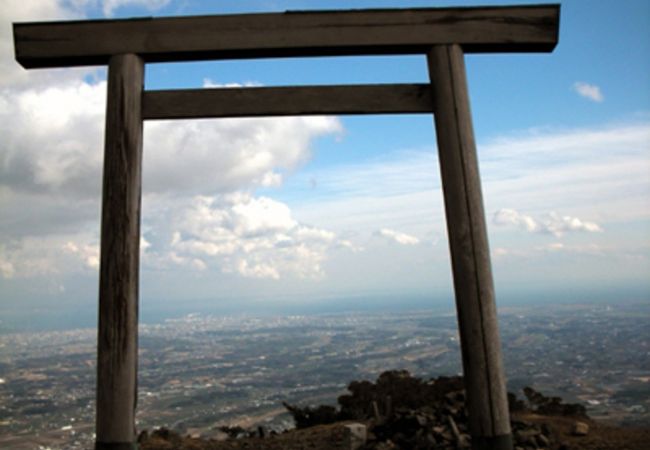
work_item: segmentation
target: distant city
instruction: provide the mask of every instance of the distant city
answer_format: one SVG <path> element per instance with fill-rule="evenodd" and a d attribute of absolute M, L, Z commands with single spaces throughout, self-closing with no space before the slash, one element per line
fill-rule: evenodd
<path fill-rule="evenodd" d="M 155 324 L 141 324 L 137 427 L 141 430 L 164 426 L 190 435 L 215 436 L 220 425 L 263 426 L 281 431 L 294 425 L 281 403 L 334 405 L 350 380 L 375 379 L 383 370 L 406 369 L 415 375 L 426 378 L 461 373 L 461 364 L 455 313 L 423 310 L 406 312 L 346 313 L 255 317 L 250 315 L 216 316 L 193 314 Z M 543 393 L 586 405 L 591 417 L 619 425 L 650 425 L 650 304 L 606 304 L 509 307 L 500 309 L 500 328 L 509 390 L 522 397 L 521 389 L 528 385 Z M 0 334 L 0 447 L 14 449 L 90 449 L 94 440 L 94 411 L 96 332 L 93 328 L 59 331 Z"/>

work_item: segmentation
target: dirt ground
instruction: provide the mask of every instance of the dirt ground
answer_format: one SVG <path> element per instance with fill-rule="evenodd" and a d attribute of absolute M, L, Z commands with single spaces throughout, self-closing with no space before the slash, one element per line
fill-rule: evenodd
<path fill-rule="evenodd" d="M 186 437 L 181 439 L 163 439 L 157 436 L 152 436 L 140 442 L 140 450 L 241 450 L 245 449 L 256 450 L 338 450 L 349 449 L 347 442 L 347 434 L 342 423 L 330 425 L 323 425 L 301 430 L 295 430 L 266 438 L 246 438 L 224 441 L 206 440 Z"/>
<path fill-rule="evenodd" d="M 153 435 L 140 442 L 141 450 L 261 450 L 340 450 L 350 448 L 346 441 L 347 435 L 342 423 L 323 425 L 301 430 L 297 430 L 266 438 L 248 438 L 224 441 L 205 440 L 187 437 L 181 438 L 176 436 L 165 439 Z M 589 425 L 589 433 L 585 436 L 574 436 L 572 432 L 576 419 L 564 417 L 549 417 L 529 414 L 514 415 L 514 418 L 546 425 L 550 428 L 554 443 L 548 450 L 650 450 L 650 428 L 624 428 L 601 424 L 590 420 L 580 419 Z"/>
<path fill-rule="evenodd" d="M 514 418 L 548 425 L 552 432 L 556 444 L 550 449 L 555 450 L 564 448 L 568 450 L 650 450 L 650 428 L 640 428 L 618 427 L 607 425 L 590 420 L 579 419 L 590 426 L 587 436 L 574 436 L 572 432 L 576 419 L 565 417 L 554 417 L 542 416 L 529 414 L 513 415 Z"/>

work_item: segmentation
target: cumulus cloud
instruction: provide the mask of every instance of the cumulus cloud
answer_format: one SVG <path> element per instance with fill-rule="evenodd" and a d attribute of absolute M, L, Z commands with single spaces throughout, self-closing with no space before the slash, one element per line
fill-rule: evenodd
<path fill-rule="evenodd" d="M 405 233 L 399 232 L 391 229 L 383 228 L 377 232 L 377 235 L 402 245 L 416 245 L 421 241 L 416 237 L 412 236 Z"/>
<path fill-rule="evenodd" d="M 343 130 L 340 121 L 334 117 L 318 117 L 294 117 L 151 122 L 145 124 L 144 145 L 144 186 L 150 192 L 173 192 L 193 195 L 214 192 L 227 192 L 258 187 L 271 187 L 281 185 L 285 173 L 293 171 L 311 157 L 310 147 L 314 139 L 320 136 L 337 133 Z"/>
<path fill-rule="evenodd" d="M 87 235 L 80 234 L 74 235 L 27 236 L 18 240 L 9 241 L 0 250 L 0 275 L 5 278 L 28 278 L 48 276 L 57 276 L 69 273 L 80 273 L 92 269 L 96 270 L 99 264 L 98 253 L 98 246 L 91 244 L 91 238 Z"/>
<path fill-rule="evenodd" d="M 87 267 L 93 269 L 98 269 L 100 264 L 99 255 L 99 246 L 95 244 L 95 245 L 86 244 L 78 245 L 73 242 L 69 241 L 63 247 L 63 251 L 76 255 L 82 259 Z"/>
<path fill-rule="evenodd" d="M 19 91 L 4 90 L 0 92 L 0 133 L 5 139 L 0 151 L 0 184 L 13 191 L 34 192 L 62 192 L 76 197 L 95 196 L 99 194 L 102 158 L 103 120 L 105 109 L 106 82 L 91 84 L 81 81 L 74 83 L 69 82 L 51 86 L 39 86 Z"/>
<path fill-rule="evenodd" d="M 161 209 L 152 217 L 145 218 L 143 232 L 152 236 L 151 240 L 143 235 L 140 244 L 142 269 L 167 270 L 180 267 L 190 271 L 201 272 L 210 270 L 241 277 L 265 279 L 321 279 L 326 275 L 323 265 L 331 253 L 339 250 L 356 252 L 360 249 L 345 239 L 341 239 L 331 231 L 302 223 L 293 218 L 291 211 L 286 204 L 263 196 L 256 196 L 241 190 L 233 193 L 173 199 L 165 199 L 168 209 Z M 78 232 L 74 234 L 52 233 L 40 236 L 27 236 L 12 240 L 0 247 L 0 278 L 58 277 L 76 273 L 94 273 L 99 267 L 99 248 L 97 232 Z"/>
<path fill-rule="evenodd" d="M 275 119 L 234 119 L 146 123 L 145 127 L 144 160 L 145 189 L 149 191 L 168 191 L 196 193 L 233 190 L 258 186 L 277 186 L 282 182 L 283 172 L 293 170 L 309 158 L 311 141 L 318 136 L 339 132 L 342 124 L 334 117 L 288 117 Z M 8 90 L 0 92 L 0 133 L 4 138 L 4 144 L 0 149 L 0 184 L 14 191 L 34 191 L 63 192 L 76 197 L 95 197 L 99 194 L 103 151 L 103 124 L 105 109 L 106 85 L 104 81 L 92 84 L 82 80 L 73 83 L 33 88 L 17 92 Z"/>
<path fill-rule="evenodd" d="M 495 212 L 493 216 L 493 223 L 497 225 L 509 225 L 521 228 L 529 232 L 551 234 L 557 237 L 560 237 L 568 232 L 603 232 L 602 228 L 596 222 L 584 221 L 576 217 L 566 215 L 562 216 L 554 212 L 549 213 L 540 219 L 535 219 L 528 215 L 521 213 L 517 210 L 504 208 Z"/>
<path fill-rule="evenodd" d="M 0 10 L 0 134 L 0 241 L 6 244 L 0 259 L 0 272 L 3 277 L 40 276 L 68 271 L 97 269 L 98 261 L 98 242 L 106 94 L 105 70 L 93 68 L 24 71 L 14 60 L 11 21 L 63 20 L 83 17 L 84 9 L 98 6 L 94 0 L 67 2 L 48 0 L 29 2 L 9 0 Z M 142 224 L 160 235 L 167 226 L 165 212 L 199 195 L 218 196 L 240 191 L 251 193 L 257 188 L 279 186 L 287 175 L 309 159 L 314 138 L 342 131 L 341 123 L 336 117 L 287 117 L 274 119 L 254 119 L 152 122 L 145 124 L 143 179 L 143 203 L 148 214 Z M 259 211 L 247 210 L 257 205 L 243 202 L 236 213 L 250 218 L 248 233 L 254 233 L 257 226 L 263 232 L 269 219 Z M 155 9 L 164 6 L 168 1 L 113 0 L 102 3 L 105 14 L 112 14 L 117 8 L 128 5 Z M 167 259 L 191 268 L 204 270 L 209 266 L 201 258 L 167 249 Z M 246 266 L 233 264 L 236 273 L 256 274 L 274 277 L 251 257 Z M 158 264 L 154 255 L 144 253 L 143 266 Z M 204 85 L 225 87 L 206 78 Z M 167 207 L 146 208 L 167 201 Z M 143 249 L 152 245 L 143 240 Z M 160 242 L 156 242 L 156 250 L 161 251 Z"/>
<path fill-rule="evenodd" d="M 60 70 L 25 70 L 16 62 L 14 57 L 13 22 L 26 22 L 60 20 L 83 19 L 86 0 L 65 1 L 51 0 L 28 1 L 22 0 L 2 0 L 0 9 L 0 91 L 3 95 L 0 99 L 0 105 L 6 100 L 6 89 L 16 92 L 25 89 L 41 88 L 55 85 L 60 86 L 70 82 L 76 82 L 86 76 L 92 77 L 99 71 L 96 67 L 85 67 Z"/>
<path fill-rule="evenodd" d="M 536 220 L 529 216 L 522 214 L 515 210 L 511 209 L 500 209 L 493 215 L 493 223 L 500 225 L 514 225 L 523 228 L 527 231 L 532 232 L 538 231 L 540 229 L 540 225 Z"/>
<path fill-rule="evenodd" d="M 548 215 L 548 217 L 543 221 L 543 225 L 542 229 L 556 236 L 562 236 L 564 233 L 574 231 L 597 232 L 602 232 L 603 230 L 600 225 L 594 222 L 586 221 L 580 219 L 576 217 L 568 216 L 561 216 L 553 212 Z"/>
<path fill-rule="evenodd" d="M 600 102 L 604 101 L 604 97 L 601 91 L 599 86 L 580 81 L 573 84 L 573 90 L 581 96 L 595 102 Z"/>
<path fill-rule="evenodd" d="M 6 259 L 6 256 L 2 253 L 4 253 L 4 247 L 0 247 L 0 277 L 7 279 L 13 278 L 15 271 L 13 263 Z"/>
<path fill-rule="evenodd" d="M 196 196 L 191 204 L 178 213 L 172 224 L 172 236 L 168 254 L 159 252 L 159 256 L 177 264 L 192 265 L 196 268 L 213 267 L 227 273 L 237 273 L 245 277 L 278 279 L 288 276 L 296 276 L 300 278 L 321 278 L 324 274 L 322 264 L 330 250 L 339 247 L 347 247 L 350 242 L 338 239 L 334 232 L 299 223 L 293 218 L 287 205 L 267 197 L 255 197 L 243 191 L 219 196 Z"/>

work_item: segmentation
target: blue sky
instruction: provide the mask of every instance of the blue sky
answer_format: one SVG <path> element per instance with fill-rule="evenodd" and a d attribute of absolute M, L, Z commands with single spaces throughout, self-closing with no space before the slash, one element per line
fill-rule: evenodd
<path fill-rule="evenodd" d="M 336 299 L 355 307 L 376 297 L 396 305 L 410 297 L 448 303 L 453 296 L 432 117 L 427 115 L 336 117 L 152 122 L 145 124 L 141 296 L 144 309 L 233 304 L 253 300 L 261 304 L 305 304 Z M 498 303 L 538 298 L 558 301 L 631 297 L 647 301 L 650 291 L 650 3 L 644 1 L 571 1 L 562 1 L 560 43 L 551 54 L 470 55 L 466 58 Z M 212 14 L 310 9 L 459 6 L 468 4 L 452 1 L 326 1 L 62 0 L 8 1 L 0 7 L 0 310 L 42 310 L 52 305 L 75 309 L 96 307 L 100 194 L 106 70 L 98 67 L 25 71 L 14 60 L 10 22 L 88 18 Z M 285 59 L 147 65 L 146 88 L 153 89 L 239 85 L 275 85 L 427 82 L 425 57 L 390 57 Z"/>

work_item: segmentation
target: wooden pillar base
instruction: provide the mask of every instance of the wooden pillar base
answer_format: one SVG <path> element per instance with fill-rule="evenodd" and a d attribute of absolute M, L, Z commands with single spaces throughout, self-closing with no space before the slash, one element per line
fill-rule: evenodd
<path fill-rule="evenodd" d="M 505 435 L 496 436 L 490 437 L 472 437 L 472 450 L 513 450 L 513 442 L 511 433 Z"/>
<path fill-rule="evenodd" d="M 112 443 L 108 443 L 96 442 L 94 449 L 97 450 L 138 450 L 138 445 L 132 442 Z"/>

